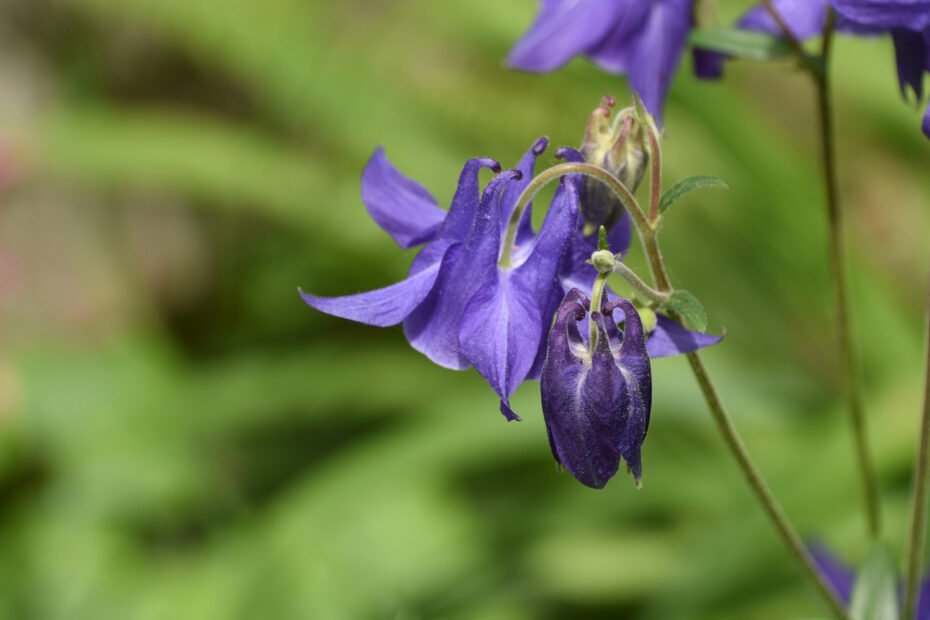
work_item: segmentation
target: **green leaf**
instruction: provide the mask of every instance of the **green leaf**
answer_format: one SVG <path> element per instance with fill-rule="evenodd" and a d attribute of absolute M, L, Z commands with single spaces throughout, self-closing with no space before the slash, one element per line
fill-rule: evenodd
<path fill-rule="evenodd" d="M 692 31 L 690 38 L 691 45 L 704 49 L 723 53 L 740 58 L 763 61 L 784 58 L 793 56 L 795 52 L 784 39 L 763 33 L 725 28 L 699 28 Z"/>
<path fill-rule="evenodd" d="M 706 312 L 701 302 L 692 294 L 685 290 L 676 290 L 666 304 L 667 308 L 679 314 L 689 328 L 702 332 L 706 329 L 707 323 L 707 317 Z"/>
<path fill-rule="evenodd" d="M 707 187 L 713 187 L 725 189 L 729 189 L 729 186 L 722 180 L 717 177 L 706 175 L 696 175 L 680 181 L 663 193 L 660 202 L 660 212 L 664 213 L 672 204 L 692 190 Z"/>
<path fill-rule="evenodd" d="M 868 558 L 857 579 L 853 590 L 850 613 L 853 620 L 899 620 L 899 611 L 896 564 L 893 554 L 885 543 L 878 542 L 873 547 Z"/>

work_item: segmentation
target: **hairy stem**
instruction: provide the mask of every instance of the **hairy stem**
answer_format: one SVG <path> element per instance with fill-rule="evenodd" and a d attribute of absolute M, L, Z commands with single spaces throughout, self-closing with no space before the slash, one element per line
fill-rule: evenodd
<path fill-rule="evenodd" d="M 601 312 L 603 295 L 609 273 L 599 273 L 592 287 L 591 304 L 591 313 L 597 312 Z M 589 320 L 589 330 L 588 351 L 592 356 L 596 349 L 598 337 L 597 323 L 593 320 Z"/>
<path fill-rule="evenodd" d="M 930 463 L 930 287 L 928 289 L 927 325 L 924 399 L 918 450 L 914 468 L 910 530 L 906 550 L 908 557 L 904 604 L 904 618 L 914 617 L 918 588 L 921 572 L 926 530 L 927 512 L 928 470 Z"/>
<path fill-rule="evenodd" d="M 614 264 L 613 270 L 626 280 L 641 297 L 653 304 L 660 305 L 666 303 L 670 298 L 670 294 L 666 292 L 657 291 L 644 282 L 636 273 L 622 262 L 618 261 Z"/>

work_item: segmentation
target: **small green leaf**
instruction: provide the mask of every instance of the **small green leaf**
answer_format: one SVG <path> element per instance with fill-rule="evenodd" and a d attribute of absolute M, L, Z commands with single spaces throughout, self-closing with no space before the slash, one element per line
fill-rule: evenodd
<path fill-rule="evenodd" d="M 689 328 L 702 332 L 706 329 L 707 323 L 707 317 L 705 309 L 699 300 L 692 294 L 685 290 L 675 290 L 666 305 L 669 309 L 679 314 Z"/>
<path fill-rule="evenodd" d="M 713 187 L 725 189 L 729 189 L 729 186 L 722 180 L 716 177 L 708 175 L 696 175 L 680 181 L 663 193 L 660 202 L 660 212 L 664 213 L 671 205 L 686 194 L 695 189 L 706 187 Z"/>
<path fill-rule="evenodd" d="M 900 612 L 899 608 L 896 564 L 894 556 L 886 544 L 879 542 L 874 545 L 864 566 L 856 579 L 851 602 L 850 613 L 853 620 L 898 620 Z"/>
<path fill-rule="evenodd" d="M 772 36 L 764 33 L 716 27 L 717 28 L 699 28 L 692 31 L 690 37 L 690 42 L 694 47 L 723 53 L 740 58 L 763 61 L 791 57 L 795 53 L 789 43 L 782 38 Z"/>

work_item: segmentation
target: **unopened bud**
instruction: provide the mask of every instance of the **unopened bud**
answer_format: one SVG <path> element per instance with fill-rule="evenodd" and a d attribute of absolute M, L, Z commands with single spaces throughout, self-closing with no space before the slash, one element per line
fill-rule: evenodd
<path fill-rule="evenodd" d="M 601 167 L 617 177 L 631 192 L 635 192 L 641 181 L 648 164 L 648 154 L 645 143 L 646 137 L 632 107 L 613 113 L 614 99 L 606 96 L 600 106 L 593 111 L 589 118 L 580 152 L 588 163 Z M 586 177 L 584 181 L 581 204 L 587 230 L 592 231 L 603 225 L 609 229 L 620 220 L 624 212 L 624 206 L 608 187 L 598 180 Z"/>
<path fill-rule="evenodd" d="M 597 250 L 591 256 L 591 263 L 598 272 L 602 274 L 608 274 L 613 271 L 616 260 L 613 254 L 608 250 Z"/>

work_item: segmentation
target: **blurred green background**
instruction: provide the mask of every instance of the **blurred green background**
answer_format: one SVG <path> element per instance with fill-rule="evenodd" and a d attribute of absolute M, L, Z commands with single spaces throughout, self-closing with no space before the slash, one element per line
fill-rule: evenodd
<path fill-rule="evenodd" d="M 662 359 L 654 364 L 655 401 L 640 492 L 624 474 L 596 493 L 552 465 L 534 382 L 521 387 L 514 402 L 526 421 L 508 425 L 497 411 L 497 399 L 475 373 L 442 370 L 408 347 L 399 328 L 379 330 L 325 316 L 302 305 L 295 287 L 331 296 L 378 287 L 402 278 L 415 251 L 402 251 L 368 218 L 359 197 L 359 173 L 374 147 L 384 143 L 393 161 L 448 205 L 462 161 L 486 155 L 512 165 L 535 137 L 546 133 L 555 145 L 579 143 L 587 114 L 605 91 L 626 98 L 626 83 L 579 60 L 551 75 L 509 73 L 502 59 L 536 12 L 535 0 L 340 0 L 0 0 L 0 139 L 20 172 L 0 201 L 0 617 L 16 619 L 310 619 L 815 618 L 823 611 L 759 511 L 716 433 L 683 359 Z M 726 178 L 733 189 L 695 194 L 677 206 L 663 234 L 674 282 L 698 294 L 726 339 L 706 356 L 745 439 L 800 532 L 826 541 L 851 563 L 867 552 L 853 459 L 837 382 L 812 89 L 795 67 L 732 62 L 722 83 L 698 83 L 686 58 L 668 99 L 665 146 L 668 182 L 701 172 Z M 839 40 L 835 64 L 842 194 L 848 214 L 857 336 L 865 360 L 862 382 L 881 479 L 887 537 L 902 545 L 921 390 L 922 320 L 930 230 L 928 144 L 919 131 L 919 111 L 899 99 L 890 41 Z M 720 2 L 726 23 L 749 3 Z"/>

